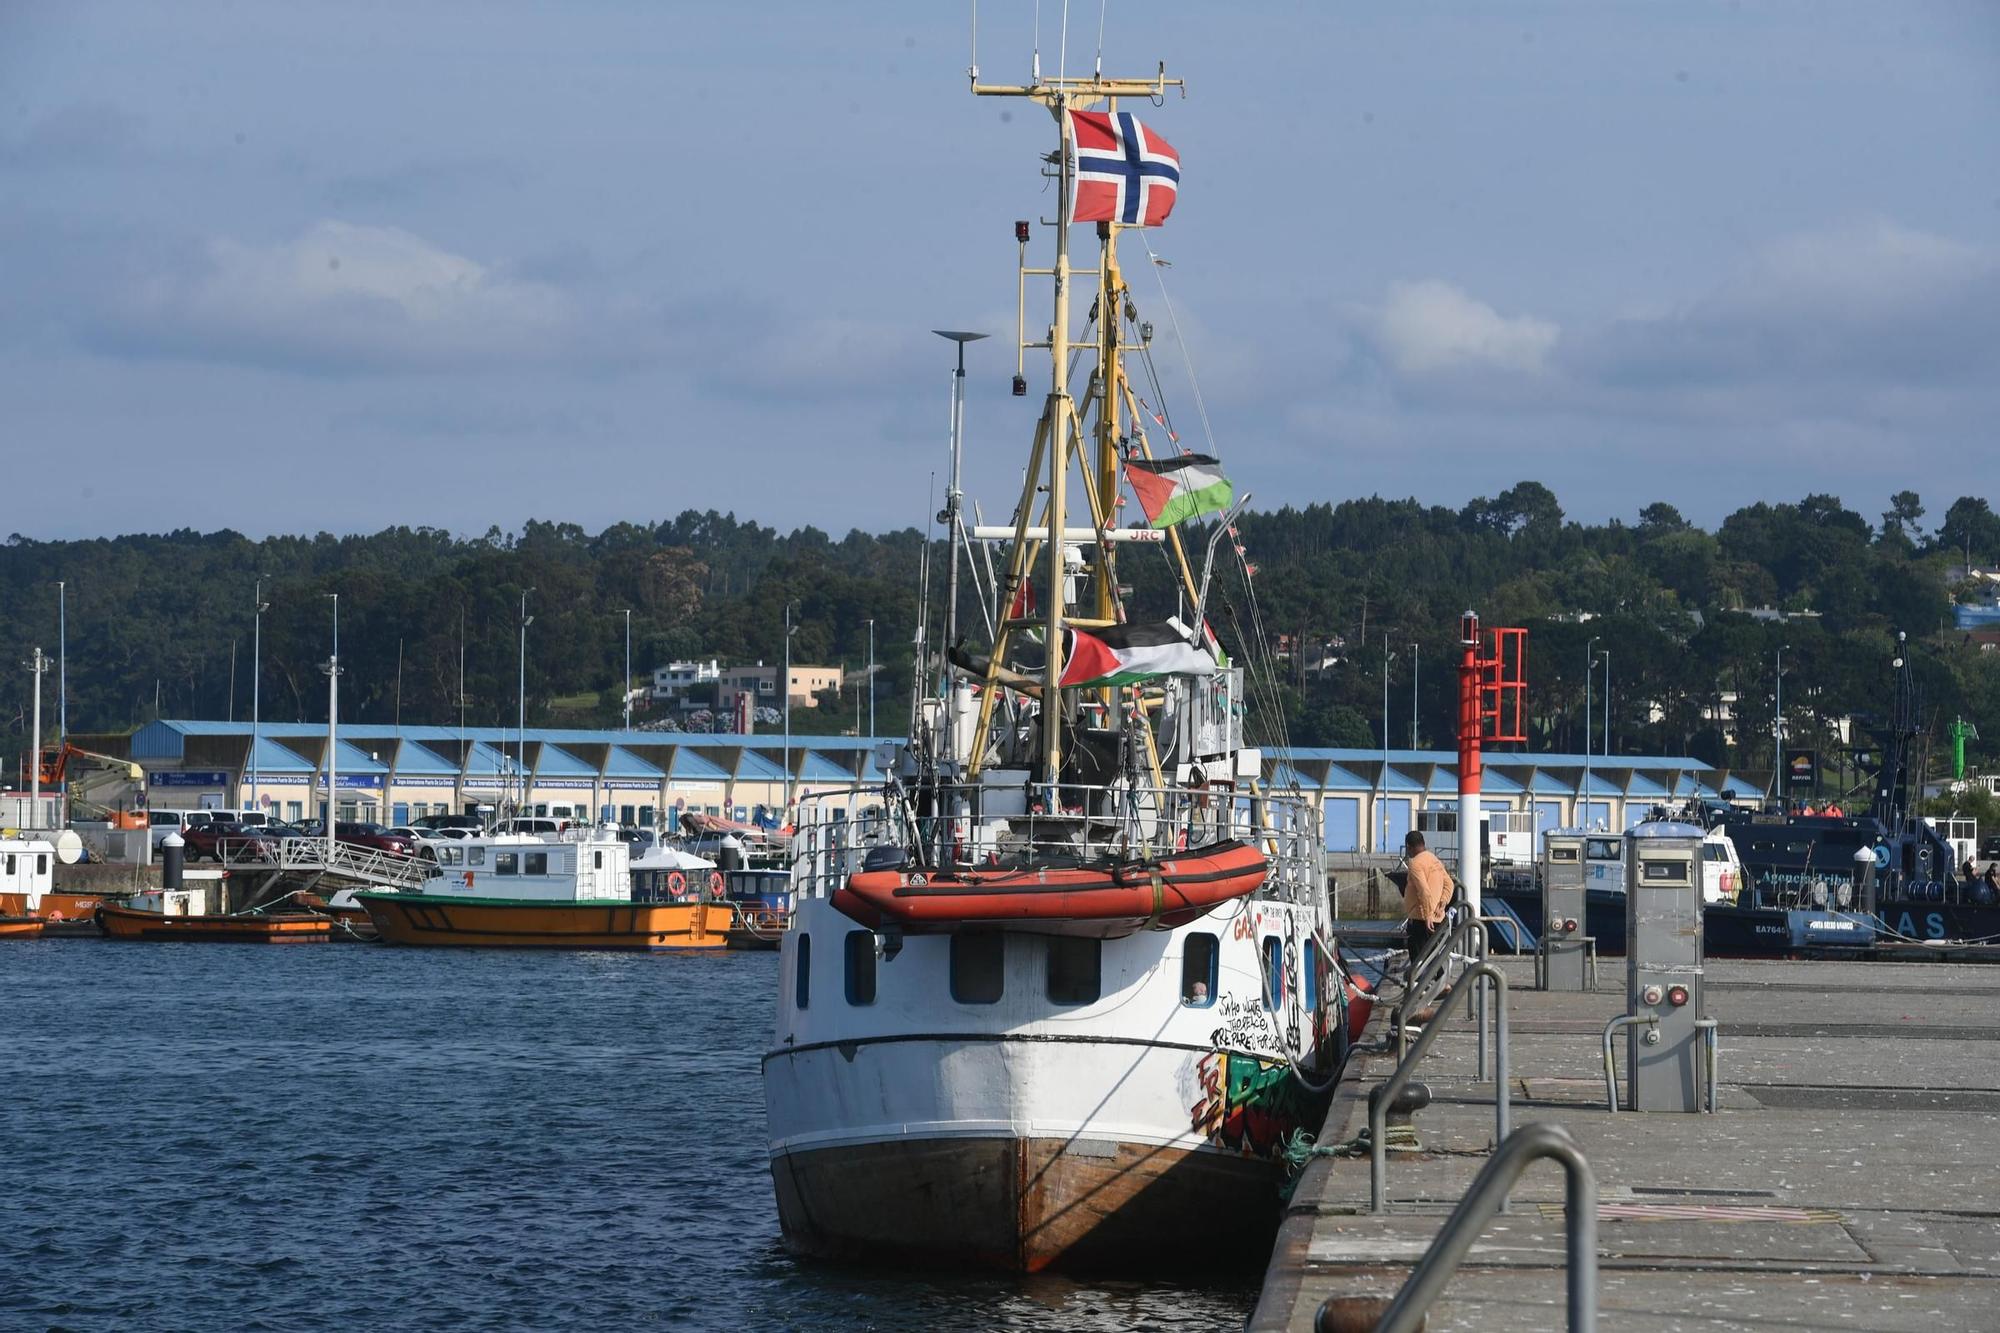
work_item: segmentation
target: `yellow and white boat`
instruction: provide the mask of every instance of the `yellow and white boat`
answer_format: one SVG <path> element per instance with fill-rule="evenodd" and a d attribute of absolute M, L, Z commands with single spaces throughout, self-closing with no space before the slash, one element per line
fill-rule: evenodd
<path fill-rule="evenodd" d="M 386 943 L 434 947 L 654 950 L 726 948 L 734 910 L 703 882 L 682 897 L 647 890 L 635 895 L 627 845 L 620 840 L 586 835 L 554 842 L 514 835 L 462 840 L 433 848 L 437 873 L 417 891 L 358 892 L 354 896 Z"/>

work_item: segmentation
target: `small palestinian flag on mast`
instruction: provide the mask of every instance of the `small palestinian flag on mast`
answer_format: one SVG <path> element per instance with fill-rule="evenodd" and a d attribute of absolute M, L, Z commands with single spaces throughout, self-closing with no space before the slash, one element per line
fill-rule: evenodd
<path fill-rule="evenodd" d="M 1149 526 L 1158 529 L 1169 527 L 1194 517 L 1227 509 L 1233 501 L 1233 488 L 1214 457 L 1198 454 L 1186 454 L 1164 460 L 1125 459 L 1130 485 L 1148 519 Z"/>
<path fill-rule="evenodd" d="M 1220 669 L 1214 657 L 1190 641 L 1187 631 L 1177 623 L 1163 623 L 1118 625 L 1090 631 L 1073 629 L 1065 630 L 1065 653 L 1059 686 L 1064 688 L 1127 684 L 1165 675 L 1213 675 Z"/>

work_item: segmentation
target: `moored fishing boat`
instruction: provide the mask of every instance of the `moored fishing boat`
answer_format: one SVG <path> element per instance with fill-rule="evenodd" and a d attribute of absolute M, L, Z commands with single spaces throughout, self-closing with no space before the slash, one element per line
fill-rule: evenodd
<path fill-rule="evenodd" d="M 614 838 L 598 838 L 587 833 L 553 842 L 515 836 L 464 839 L 435 847 L 436 873 L 419 891 L 358 892 L 354 896 L 383 940 L 392 944 L 444 947 L 664 950 L 725 948 L 733 912 L 705 882 L 688 897 L 660 899 L 635 893 L 627 844 Z"/>
<path fill-rule="evenodd" d="M 25 916 L 0 916 L 0 938 L 22 938 L 42 935 L 45 923 L 41 918 Z"/>
<path fill-rule="evenodd" d="M 206 894 L 199 890 L 156 890 L 136 895 L 126 904 L 106 903 L 97 908 L 94 919 L 106 938 L 129 940 L 235 943 L 307 943 L 327 940 L 331 924 L 326 917 L 304 912 L 254 911 L 230 914 L 208 913 L 198 910 Z"/>
<path fill-rule="evenodd" d="M 1054 277 L 1053 335 L 1021 344 L 1050 349 L 1051 383 L 999 568 L 971 562 L 992 644 L 984 658 L 960 648 L 957 615 L 962 524 L 957 429 L 945 508 L 953 565 L 944 581 L 944 652 L 923 653 L 910 743 L 885 758 L 886 780 L 859 838 L 852 795 L 807 797 L 795 818 L 794 919 L 782 942 L 777 1027 L 763 1068 L 774 1186 L 785 1241 L 802 1252 L 878 1261 L 972 1262 L 1019 1270 L 1183 1271 L 1260 1263 L 1276 1229 L 1285 1137 L 1316 1128 L 1369 1001 L 1332 946 L 1317 812 L 1308 800 L 1263 783 L 1263 750 L 1245 739 L 1246 709 L 1276 700 L 1248 641 L 1243 664 L 1227 663 L 1204 614 L 1215 554 L 1235 511 L 1217 462 L 1203 454 L 1153 461 L 1146 431 L 1159 416 L 1124 377 L 1124 350 L 1149 338 L 1116 262 L 1119 231 L 1163 220 L 1179 173 L 1172 147 L 1117 107 L 1118 98 L 1161 98 L 1179 81 L 1074 78 L 974 91 L 1040 101 L 1057 120 L 1055 267 L 1027 268 L 1030 223 L 1016 223 L 1024 273 Z M 1167 551 L 1188 621 L 1133 622 L 1115 556 L 1126 542 Z M 1092 340 L 1071 332 L 1069 223 L 1098 221 Z M 1210 514 L 1209 566 L 1196 573 L 1175 525 Z M 1128 478 L 1150 527 L 1120 528 L 1118 491 Z M 1096 352 L 1086 394 L 1069 395 L 1070 359 Z M 1273 705 L 1258 720 L 1282 747 L 1282 715 Z M 1084 524 L 1070 526 L 1069 495 L 1088 502 Z M 1234 544 L 1245 600 L 1252 570 Z"/>
<path fill-rule="evenodd" d="M 39 919 L 61 934 L 80 928 L 87 932 L 97 907 L 109 900 L 100 893 L 57 892 L 53 886 L 54 866 L 60 861 L 74 860 L 80 853 L 75 833 L 64 830 L 56 841 L 40 837 L 0 838 L 0 916 Z M 70 850 L 66 854 L 61 841 L 67 839 Z"/>

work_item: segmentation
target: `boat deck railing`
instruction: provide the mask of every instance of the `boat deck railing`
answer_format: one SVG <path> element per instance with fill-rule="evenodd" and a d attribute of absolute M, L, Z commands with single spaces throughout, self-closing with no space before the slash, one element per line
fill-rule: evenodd
<path fill-rule="evenodd" d="M 867 853 L 881 847 L 901 847 L 915 865 L 1052 864 L 1082 860 L 1128 861 L 1157 859 L 1221 842 L 1237 839 L 1259 848 L 1269 863 L 1262 895 L 1289 901 L 1316 902 L 1323 879 L 1319 813 L 1298 796 L 1217 789 L 1063 786 L 1055 803 L 1026 796 L 1019 787 L 950 783 L 927 789 L 930 813 L 917 813 L 908 801 L 889 800 L 869 818 L 849 818 L 849 797 L 840 792 L 802 800 L 795 825 L 793 887 L 805 896 L 827 896 L 863 867 Z"/>

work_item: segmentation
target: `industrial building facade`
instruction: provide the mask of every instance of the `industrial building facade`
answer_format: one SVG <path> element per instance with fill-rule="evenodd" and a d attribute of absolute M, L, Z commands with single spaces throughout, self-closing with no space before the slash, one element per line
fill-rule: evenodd
<path fill-rule="evenodd" d="M 794 736 L 788 754 L 782 737 L 604 730 L 457 728 L 355 724 L 341 729 L 335 767 L 341 817 L 394 824 L 428 815 L 518 803 L 529 812 L 647 827 L 670 824 L 684 811 L 771 822 L 784 805 L 788 758 L 794 793 L 849 789 L 878 779 L 872 757 L 878 741 L 854 736 Z M 87 747 L 134 760 L 146 771 L 149 803 L 157 808 L 261 808 L 282 819 L 315 818 L 324 796 L 324 725 L 267 723 L 255 738 L 249 723 L 161 720 L 126 736 L 78 737 Z M 1764 795 L 1763 786 L 1691 758 L 1498 753 L 1484 756 L 1482 803 L 1490 810 L 1532 813 L 1536 830 L 1584 825 L 1623 830 L 1657 807 L 1694 799 L 1755 805 Z M 1442 751 L 1294 748 L 1281 759 L 1266 755 L 1266 781 L 1312 795 L 1320 808 L 1327 851 L 1398 851 L 1422 808 L 1456 803 L 1456 754 Z"/>

